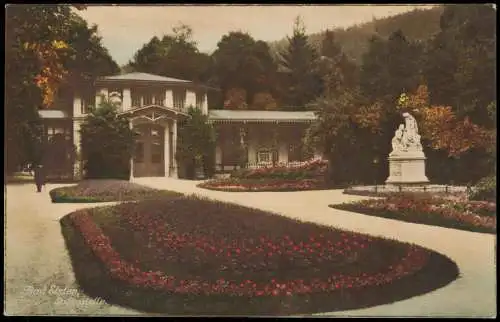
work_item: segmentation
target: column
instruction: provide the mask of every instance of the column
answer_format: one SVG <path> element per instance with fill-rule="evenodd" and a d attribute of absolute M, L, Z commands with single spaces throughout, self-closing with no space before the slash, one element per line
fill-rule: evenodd
<path fill-rule="evenodd" d="M 167 121 L 165 125 L 164 132 L 164 162 L 165 172 L 164 176 L 169 178 L 170 172 L 170 166 L 169 161 L 170 157 L 169 144 L 169 139 L 170 129 Z"/>
<path fill-rule="evenodd" d="M 166 89 L 165 94 L 165 107 L 172 108 L 174 108 L 173 95 L 173 91 L 170 89 Z"/>
<path fill-rule="evenodd" d="M 196 108 L 196 93 L 192 91 L 188 90 L 187 89 L 186 95 L 185 108 L 186 110 L 190 107 Z"/>
<path fill-rule="evenodd" d="M 81 112 L 82 102 L 80 97 L 75 93 L 73 101 L 73 117 L 77 117 L 81 116 L 82 113 Z"/>
<path fill-rule="evenodd" d="M 216 143 L 215 156 L 215 165 L 217 170 L 223 170 L 222 163 L 222 149 L 220 145 L 221 144 L 219 140 L 218 139 Z"/>
<path fill-rule="evenodd" d="M 133 168 L 134 162 L 135 146 L 135 142 L 134 144 L 134 149 L 130 158 L 130 176 L 129 180 L 132 181 L 134 177 L 134 166 Z M 132 131 L 133 128 L 133 125 L 132 120 L 129 120 L 129 127 Z"/>
<path fill-rule="evenodd" d="M 76 180 L 80 180 L 82 177 L 82 170 L 81 157 L 81 145 L 80 136 L 81 122 L 76 120 L 73 120 L 73 143 L 76 149 L 75 150 L 75 156 L 73 172 L 74 178 Z"/>
<path fill-rule="evenodd" d="M 278 161 L 280 163 L 288 163 L 288 149 L 287 145 L 285 141 L 280 141 L 282 142 L 279 142 Z"/>
<path fill-rule="evenodd" d="M 206 93 L 205 92 L 202 106 L 202 111 L 204 115 L 207 115 L 208 113 L 208 98 Z"/>
<path fill-rule="evenodd" d="M 173 165 L 173 172 L 172 177 L 177 178 L 178 178 L 177 163 L 176 157 L 177 139 L 177 121 L 175 118 L 173 121 L 173 136 L 172 140 L 173 148 L 173 159 L 172 157 Z"/>
<path fill-rule="evenodd" d="M 255 166 L 257 164 L 256 153 L 256 140 L 252 137 L 250 136 L 248 140 L 248 162 L 253 166 Z"/>
<path fill-rule="evenodd" d="M 131 92 L 130 88 L 124 88 L 123 90 L 122 107 L 122 111 L 125 111 L 131 108 L 132 103 L 131 100 Z"/>

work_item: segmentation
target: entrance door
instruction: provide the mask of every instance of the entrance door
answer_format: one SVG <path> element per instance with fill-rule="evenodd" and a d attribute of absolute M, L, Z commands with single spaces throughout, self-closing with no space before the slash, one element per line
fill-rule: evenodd
<path fill-rule="evenodd" d="M 137 125 L 135 130 L 141 134 L 136 142 L 136 146 L 134 158 L 134 177 L 160 176 L 164 176 L 165 172 L 164 165 L 164 127 L 157 125 Z"/>

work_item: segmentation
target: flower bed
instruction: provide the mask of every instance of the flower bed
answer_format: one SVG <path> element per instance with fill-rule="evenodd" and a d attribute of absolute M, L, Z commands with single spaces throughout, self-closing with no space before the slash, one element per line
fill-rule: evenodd
<path fill-rule="evenodd" d="M 382 298 L 375 295 L 365 296 L 370 292 L 379 291 L 386 303 L 398 297 L 402 285 L 418 277 L 420 290 L 415 293 L 426 292 L 449 282 L 457 276 L 456 266 L 441 256 L 420 247 L 294 221 L 286 218 L 243 207 L 190 197 L 165 200 L 154 200 L 123 204 L 112 207 L 87 209 L 70 214 L 69 218 L 82 236 L 85 243 L 104 266 L 114 280 L 136 288 L 166 292 L 170 297 L 178 295 L 193 295 L 216 298 L 240 313 L 251 308 L 262 313 L 268 298 L 292 298 L 296 300 L 306 296 L 323 296 L 320 311 L 371 305 Z M 239 308 L 231 306 L 235 298 L 262 299 L 259 305 L 253 306 L 251 301 Z M 296 307 L 287 307 L 286 311 L 299 313 L 311 305 L 307 301 L 298 303 Z M 449 270 L 438 274 L 426 275 L 430 267 Z M 286 310 L 281 302 L 279 310 Z"/>
<path fill-rule="evenodd" d="M 328 189 L 323 179 L 303 179 L 299 180 L 275 179 L 251 179 L 229 178 L 227 179 L 219 179 L 211 180 L 198 184 L 197 187 L 213 190 L 231 192 L 270 191 L 294 191 L 313 190 Z"/>
<path fill-rule="evenodd" d="M 72 186 L 56 188 L 49 192 L 53 203 L 84 203 L 139 200 L 169 196 L 180 196 L 181 194 L 174 192 L 154 189 L 126 181 L 122 180 L 87 180 L 79 182 L 77 185 Z"/>
<path fill-rule="evenodd" d="M 420 194 L 407 194 L 393 194 L 383 199 L 378 199 L 364 200 L 357 202 L 329 206 L 337 209 L 346 210 L 360 213 L 405 221 L 460 229 L 479 232 L 496 233 L 496 203 L 480 201 L 470 201 L 463 199 L 455 199 L 440 197 L 432 197 L 428 195 Z"/>
<path fill-rule="evenodd" d="M 283 164 L 279 164 L 276 166 L 263 167 L 252 169 L 243 169 L 234 171 L 231 175 L 232 178 L 247 179 L 274 179 L 293 180 L 314 179 L 323 178 L 327 170 L 328 163 L 326 160 L 318 159 L 314 159 L 295 166 L 292 166 Z"/>

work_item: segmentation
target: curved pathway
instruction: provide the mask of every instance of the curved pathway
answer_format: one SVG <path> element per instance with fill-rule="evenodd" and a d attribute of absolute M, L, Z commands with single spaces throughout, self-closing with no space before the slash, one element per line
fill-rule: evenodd
<path fill-rule="evenodd" d="M 447 255 L 458 264 L 462 276 L 449 285 L 435 291 L 395 303 L 363 309 L 323 314 L 338 316 L 436 316 L 491 317 L 496 315 L 496 263 L 495 258 L 496 236 L 402 222 L 328 208 L 329 204 L 367 198 L 343 195 L 341 190 L 296 192 L 233 193 L 213 191 L 197 188 L 197 182 L 160 178 L 137 178 L 135 182 L 152 187 L 176 191 L 189 194 L 193 193 L 215 199 L 279 213 L 285 216 L 377 236 L 382 236 L 417 244 Z M 52 204 L 47 192 L 60 185 L 49 184 L 42 193 L 36 193 L 33 184 L 16 185 L 7 185 L 6 191 L 5 244 L 5 315 L 12 315 L 142 315 L 143 313 L 130 309 L 109 305 L 98 300 L 94 300 L 79 292 L 61 232 L 59 219 L 73 210 L 105 204 Z"/>
<path fill-rule="evenodd" d="M 331 208 L 327 205 L 363 199 L 368 197 L 344 195 L 341 190 L 308 191 L 296 192 L 222 192 L 196 188 L 197 181 L 178 180 L 161 178 L 136 178 L 135 182 L 155 188 L 173 190 L 184 193 L 192 193 L 219 200 L 279 213 L 288 217 L 363 233 L 375 236 L 381 236 L 420 245 L 446 255 L 458 264 L 461 277 L 444 287 L 426 294 L 390 304 L 363 309 L 321 314 L 319 315 L 350 316 L 412 316 L 469 317 L 496 317 L 496 235 L 477 233 L 411 223 L 359 214 Z"/>

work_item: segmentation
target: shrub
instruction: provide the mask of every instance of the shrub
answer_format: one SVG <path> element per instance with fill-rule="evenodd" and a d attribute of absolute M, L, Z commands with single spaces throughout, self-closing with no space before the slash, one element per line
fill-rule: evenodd
<path fill-rule="evenodd" d="M 208 122 L 207 116 L 202 114 L 201 110 L 190 107 L 188 111 L 190 117 L 183 122 L 179 124 L 177 151 L 176 156 L 177 160 L 184 168 L 180 172 L 180 176 L 190 179 L 194 179 L 197 168 L 202 167 L 205 176 L 211 176 L 215 171 L 214 153 L 215 149 L 215 134 L 213 128 Z"/>
<path fill-rule="evenodd" d="M 92 110 L 91 114 L 86 118 L 81 127 L 81 136 L 82 158 L 84 163 L 85 177 L 89 179 L 113 178 L 114 179 L 128 179 L 130 174 L 130 157 L 132 156 L 134 144 L 134 132 L 129 128 L 129 124 L 127 120 L 118 116 L 116 106 L 109 101 L 105 101 L 96 109 Z"/>
<path fill-rule="evenodd" d="M 472 190 L 469 195 L 470 200 L 496 201 L 496 175 L 490 175 L 480 180 Z"/>

